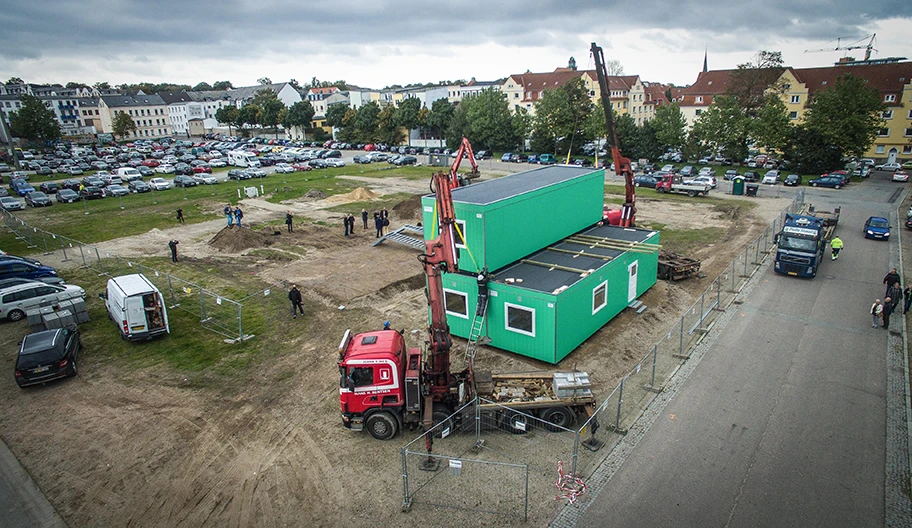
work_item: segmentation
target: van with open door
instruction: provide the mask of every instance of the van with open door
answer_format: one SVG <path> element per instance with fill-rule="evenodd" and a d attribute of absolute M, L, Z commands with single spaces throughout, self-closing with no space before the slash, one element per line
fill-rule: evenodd
<path fill-rule="evenodd" d="M 143 340 L 170 333 L 167 311 L 163 297 L 158 288 L 142 274 L 132 274 L 112 278 L 108 280 L 106 292 L 102 294 L 109 317 L 116 323 L 123 339 L 128 340 Z"/>

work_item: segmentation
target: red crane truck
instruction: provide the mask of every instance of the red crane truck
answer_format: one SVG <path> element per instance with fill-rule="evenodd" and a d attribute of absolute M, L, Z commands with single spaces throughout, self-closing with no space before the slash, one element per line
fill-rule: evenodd
<path fill-rule="evenodd" d="M 435 239 L 426 241 L 426 251 L 417 257 L 424 267 L 430 316 L 425 353 L 417 348 L 408 348 L 401 332 L 389 329 L 354 334 L 347 329 L 339 346 L 340 403 L 343 426 L 356 431 L 366 429 L 374 438 L 385 440 L 395 437 L 400 430 L 421 425 L 427 428 L 444 420 L 460 406 L 473 398 L 477 393 L 523 412 L 531 413 L 551 424 L 567 428 L 572 426 L 578 415 L 592 411 L 594 400 L 588 388 L 588 374 L 576 372 L 494 375 L 479 373 L 477 379 L 470 366 L 459 373 L 451 373 L 450 356 L 452 339 L 446 318 L 442 277 L 444 272 L 459 272 L 456 248 L 457 234 L 452 192 L 463 181 L 456 172 L 463 153 L 468 153 L 474 169 L 470 177 L 478 174 L 469 142 L 464 138 L 449 173 L 437 172 L 432 176 L 432 188 L 436 194 L 440 232 Z M 498 412 L 502 425 L 512 432 L 521 432 L 511 416 L 496 405 L 487 404 L 487 412 Z M 522 398 L 522 386 L 530 383 L 545 388 L 545 396 Z M 484 388 L 476 389 L 476 381 Z M 512 385 L 514 390 L 502 390 Z"/>

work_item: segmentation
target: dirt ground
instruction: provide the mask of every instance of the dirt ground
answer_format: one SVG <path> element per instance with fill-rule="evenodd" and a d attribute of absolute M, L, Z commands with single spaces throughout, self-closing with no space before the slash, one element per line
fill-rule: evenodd
<path fill-rule="evenodd" d="M 110 364 L 93 363 L 90 349 L 85 352 L 78 378 L 21 391 L 9 376 L 0 386 L 0 398 L 8 401 L 0 415 L 0 434 L 70 526 L 348 526 L 444 526 L 448 517 L 428 506 L 401 514 L 402 488 L 399 448 L 414 436 L 413 432 L 386 443 L 344 429 L 339 418 L 336 362 L 338 342 L 346 325 L 358 330 L 375 329 L 386 319 L 404 330 L 411 346 L 422 346 L 426 309 L 421 272 L 414 249 L 388 244 L 370 248 L 375 232 L 357 225 L 353 237 L 343 237 L 340 214 L 325 210 L 340 203 L 339 199 L 305 198 L 275 205 L 260 199 L 244 199 L 245 222 L 256 226 L 274 222 L 262 230 L 225 230 L 219 204 L 212 204 L 214 220 L 102 243 L 99 248 L 124 257 L 161 256 L 169 238 L 179 238 L 184 257 L 217 260 L 253 254 L 257 259 L 251 270 L 267 281 L 288 280 L 299 285 L 314 309 L 306 334 L 294 329 L 292 321 L 278 329 L 299 351 L 264 361 L 236 382 L 232 392 L 183 387 L 180 374 L 162 368 L 125 372 Z M 699 202 L 639 201 L 638 219 L 682 228 L 715 226 L 727 230 L 721 242 L 687 255 L 702 259 L 706 277 L 675 283 L 658 282 L 642 299 L 649 309 L 639 316 L 626 310 L 588 340 L 559 366 L 589 371 L 597 396 L 606 394 L 722 270 L 788 204 L 788 199 L 758 198 L 756 209 L 747 217 L 733 218 Z M 484 346 L 477 353 L 477 368 L 504 371 L 544 369 L 550 366 Z M 366 188 L 350 198 L 360 201 L 370 193 L 426 193 L 426 180 L 355 178 Z M 7 322 L 0 327 L 0 349 L 13 351 L 27 328 Z M 415 219 L 417 199 L 391 209 L 392 228 Z M 528 526 L 545 526 L 553 506 L 534 508 Z M 286 211 L 309 220 L 287 234 L 282 223 Z M 514 521 L 480 515 L 472 520 L 480 526 L 502 526 Z M 287 258 L 269 258 L 269 250 Z"/>

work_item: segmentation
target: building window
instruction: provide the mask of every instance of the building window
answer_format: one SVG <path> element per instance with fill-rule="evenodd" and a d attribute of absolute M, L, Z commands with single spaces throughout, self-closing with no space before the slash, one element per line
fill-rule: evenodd
<path fill-rule="evenodd" d="M 882 119 L 886 120 L 891 119 L 892 119 L 893 115 L 893 111 L 891 110 L 887 110 L 882 113 Z"/>
<path fill-rule="evenodd" d="M 702 110 L 698 109 L 696 110 L 695 111 L 695 115 L 698 116 L 702 114 Z"/>
<path fill-rule="evenodd" d="M 515 92 L 514 93 L 514 99 L 519 98 L 519 94 Z"/>
<path fill-rule="evenodd" d="M 789 113 L 789 118 L 794 120 L 798 118 L 798 112 L 796 111 L 792 111 L 790 112 Z"/>
<path fill-rule="evenodd" d="M 593 315 L 599 311 L 607 305 L 607 281 L 602 283 L 593 289 L 592 304 L 592 313 Z"/>
<path fill-rule="evenodd" d="M 468 319 L 468 294 L 448 289 L 444 289 L 445 310 L 446 314 L 466 319 Z"/>
<path fill-rule="evenodd" d="M 505 313 L 505 329 L 511 331 L 530 336 L 535 338 L 535 310 L 525 307 L 508 303 L 504 303 Z"/>
<path fill-rule="evenodd" d="M 798 95 L 792 95 L 791 98 L 791 104 L 796 104 L 800 103 L 800 96 Z"/>
<path fill-rule="evenodd" d="M 696 103 L 702 103 L 703 101 L 703 97 L 701 96 L 697 96 L 696 99 Z"/>
<path fill-rule="evenodd" d="M 879 154 L 883 154 L 885 151 L 885 146 L 883 145 L 876 145 L 875 150 L 876 153 Z"/>
<path fill-rule="evenodd" d="M 897 97 L 893 94 L 889 94 L 885 96 L 884 101 L 887 102 L 895 102 L 896 98 Z"/>
<path fill-rule="evenodd" d="M 912 154 L 912 145 L 906 145 L 904 146 L 903 147 L 903 153 L 904 155 L 908 154 Z"/>
<path fill-rule="evenodd" d="M 889 136 L 890 129 L 888 128 L 881 128 L 878 133 L 878 135 L 882 137 L 886 137 Z"/>

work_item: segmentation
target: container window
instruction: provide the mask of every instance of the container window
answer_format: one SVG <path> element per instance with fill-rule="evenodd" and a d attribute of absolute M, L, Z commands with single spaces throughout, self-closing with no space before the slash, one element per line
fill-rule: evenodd
<path fill-rule="evenodd" d="M 592 311 L 593 315 L 599 311 L 606 306 L 607 302 L 607 281 L 597 286 L 593 291 L 593 306 Z"/>
<path fill-rule="evenodd" d="M 465 293 L 447 289 L 444 289 L 445 310 L 447 314 L 461 318 L 468 319 L 468 295 Z"/>
<path fill-rule="evenodd" d="M 507 330 L 535 337 L 535 310 L 530 308 L 514 305 L 509 303 L 505 303 L 505 327 Z"/>

